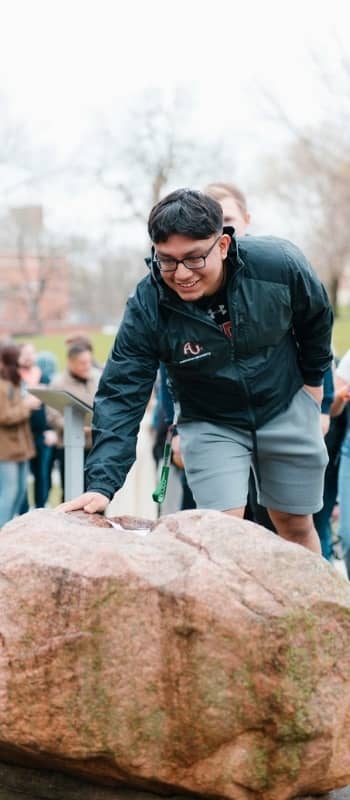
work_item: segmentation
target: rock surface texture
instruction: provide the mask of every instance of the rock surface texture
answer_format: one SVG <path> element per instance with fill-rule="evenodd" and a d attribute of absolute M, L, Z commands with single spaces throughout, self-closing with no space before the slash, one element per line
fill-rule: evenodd
<path fill-rule="evenodd" d="M 107 520 L 76 513 L 37 511 L 12 521 L 0 533 L 0 756 L 3 760 L 67 771 L 98 782 L 178 795 L 184 792 L 234 800 L 282 800 L 329 791 L 350 783 L 350 587 L 328 563 L 298 546 L 290 544 L 259 527 L 216 512 L 188 511 L 160 519 L 149 533 L 112 528 Z M 137 521 L 122 517 L 115 522 L 136 529 Z"/>
<path fill-rule="evenodd" d="M 116 787 L 112 788 L 94 784 L 86 780 L 55 771 L 43 769 L 36 769 L 0 762 L 0 800 L 162 800 L 166 797 L 170 800 L 198 800 L 198 796 L 189 794 L 183 795 L 172 794 L 166 796 L 141 790 Z M 350 800 L 350 787 L 322 795 L 322 800 Z M 297 800 L 317 800 L 309 796 Z"/>

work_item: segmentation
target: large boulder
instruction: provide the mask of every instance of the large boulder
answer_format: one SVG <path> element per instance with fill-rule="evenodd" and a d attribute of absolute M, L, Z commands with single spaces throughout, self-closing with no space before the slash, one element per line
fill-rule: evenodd
<path fill-rule="evenodd" d="M 112 788 L 96 784 L 81 778 L 53 770 L 32 768 L 0 762 L 0 800 L 83 800 L 124 800 L 164 800 L 164 795 L 157 794 L 142 790 L 117 787 Z M 322 795 L 322 800 L 350 800 L 350 787 Z M 171 800 L 198 800 L 198 795 L 187 794 L 185 795 L 171 795 Z M 309 796 L 297 800 L 315 800 Z"/>
<path fill-rule="evenodd" d="M 350 782 L 350 591 L 348 583 L 323 559 L 254 525 L 217 512 L 193 511 L 179 513 L 159 520 L 150 532 L 124 529 L 122 525 L 137 528 L 136 522 L 121 518 L 117 530 L 104 518 L 37 510 L 6 525 L 0 536 L 0 759 L 60 769 L 102 782 L 170 793 L 189 792 L 238 800 L 282 800 L 334 789 Z"/>
<path fill-rule="evenodd" d="M 119 787 L 106 787 L 81 778 L 53 770 L 24 767 L 16 764 L 0 762 L 0 800 L 83 800 L 125 800 L 164 800 L 164 795 L 157 794 L 142 790 Z M 350 800 L 350 787 L 344 789 L 340 789 L 322 796 L 322 800 Z M 186 793 L 186 795 L 171 795 L 171 800 L 198 800 L 198 795 Z M 297 800 L 315 800 L 310 795 Z"/>

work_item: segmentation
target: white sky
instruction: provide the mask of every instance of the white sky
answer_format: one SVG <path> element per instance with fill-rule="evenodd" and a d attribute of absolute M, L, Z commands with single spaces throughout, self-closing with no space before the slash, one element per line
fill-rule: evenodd
<path fill-rule="evenodd" d="M 204 4 L 203 0 L 46 0 L 0 0 L 0 94 L 7 96 L 14 114 L 19 116 L 37 144 L 52 150 L 56 157 L 66 160 L 101 117 L 116 103 L 122 111 L 127 102 L 144 87 L 160 86 L 169 91 L 180 85 L 193 87 L 199 98 L 196 120 L 198 137 L 203 130 L 218 134 L 228 125 L 234 126 L 243 144 L 239 157 L 247 159 L 271 147 L 270 125 L 262 126 L 261 86 L 281 99 L 285 107 L 301 126 L 323 116 L 325 110 L 320 86 L 316 86 L 308 54 L 312 50 L 320 60 L 326 72 L 333 70 L 334 35 L 345 42 L 349 25 L 348 0 L 239 0 L 218 0 Z M 87 220 L 93 222 L 91 197 L 87 207 Z M 71 196 L 72 219 L 80 215 Z M 54 197 L 49 195 L 47 201 L 53 213 Z M 67 207 L 62 217 L 67 222 Z"/>

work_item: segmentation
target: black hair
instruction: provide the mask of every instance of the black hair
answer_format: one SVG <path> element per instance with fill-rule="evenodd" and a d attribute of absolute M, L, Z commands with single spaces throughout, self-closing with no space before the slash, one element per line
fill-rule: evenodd
<path fill-rule="evenodd" d="M 220 204 L 213 198 L 199 191 L 187 189 L 178 189 L 165 197 L 152 208 L 148 221 L 148 233 L 153 243 L 165 242 L 171 235 L 176 234 L 186 236 L 191 239 L 203 239 L 210 238 L 213 234 L 221 232 L 223 228 L 223 213 Z"/>
<path fill-rule="evenodd" d="M 88 351 L 91 355 L 92 348 L 91 347 L 91 343 L 85 341 L 81 339 L 77 339 L 70 345 L 67 351 L 67 355 L 68 359 L 74 358 L 79 355 Z"/>
<path fill-rule="evenodd" d="M 75 332 L 66 337 L 65 341 L 65 345 L 69 347 L 76 344 L 81 344 L 85 345 L 85 349 L 93 353 L 93 347 L 91 339 L 88 335 L 83 332 Z"/>

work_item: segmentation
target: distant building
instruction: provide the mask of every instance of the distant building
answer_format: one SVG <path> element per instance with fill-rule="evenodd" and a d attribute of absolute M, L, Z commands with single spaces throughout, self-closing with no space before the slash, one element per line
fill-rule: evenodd
<path fill-rule="evenodd" d="M 17 334 L 25 334 L 36 333 L 48 328 L 59 328 L 66 323 L 69 312 L 69 272 L 68 263 L 65 256 L 59 254 L 49 241 L 43 225 L 43 211 L 41 206 L 26 206 L 11 209 L 8 214 L 0 223 L 0 333 Z"/>
<path fill-rule="evenodd" d="M 58 328 L 67 321 L 69 310 L 69 277 L 68 264 L 65 257 L 56 256 L 20 256 L 0 253 L 0 331 L 11 334 L 28 333 L 36 333 L 45 328 Z"/>

